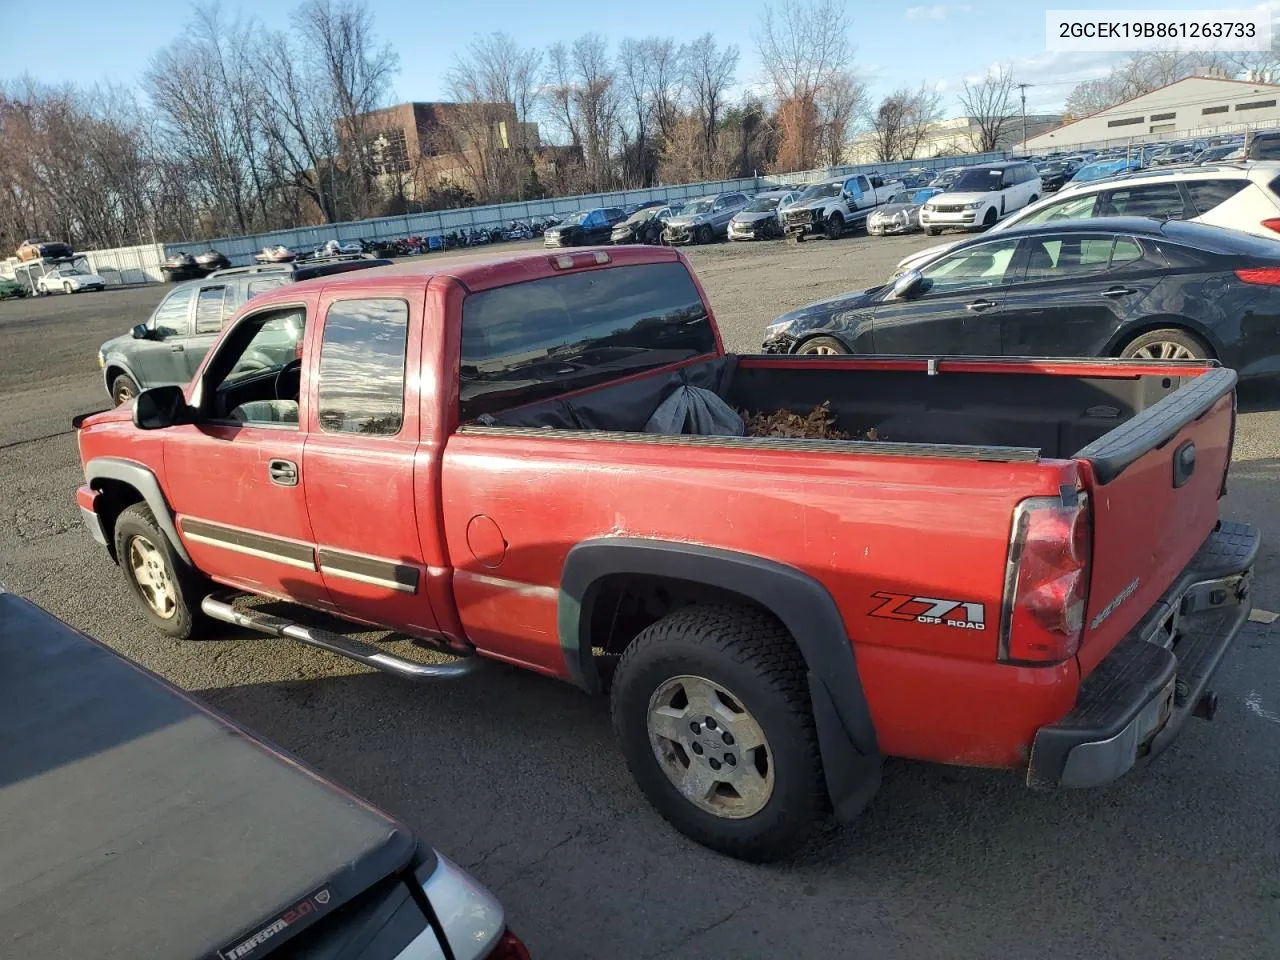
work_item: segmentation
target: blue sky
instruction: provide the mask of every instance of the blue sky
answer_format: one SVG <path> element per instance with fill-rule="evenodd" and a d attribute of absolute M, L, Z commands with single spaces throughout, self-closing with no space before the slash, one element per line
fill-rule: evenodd
<path fill-rule="evenodd" d="M 1039 4 L 973 0 L 941 3 L 847 0 L 856 65 L 876 98 L 901 85 L 930 84 L 942 93 L 948 115 L 962 112 L 956 96 L 965 77 L 979 75 L 997 63 L 1013 63 L 1017 80 L 1038 84 L 1028 90 L 1028 112 L 1059 109 L 1073 82 L 1102 75 L 1119 54 L 1048 54 L 1045 49 L 1045 10 L 1116 6 L 1096 0 L 1055 0 Z M 567 0 L 472 0 L 465 2 L 377 0 L 373 4 L 378 30 L 400 52 L 401 64 L 391 101 L 443 99 L 443 75 L 452 59 L 476 33 L 504 30 L 528 45 L 544 46 L 594 30 L 615 41 L 627 35 L 670 35 L 683 42 L 711 30 L 721 43 L 737 44 L 742 52 L 738 75 L 739 90 L 761 82 L 752 36 L 766 0 Z M 191 7 L 179 0 L 114 0 L 91 14 L 60 16 L 46 5 L 0 0 L 6 37 L 0 80 L 28 73 L 45 83 L 71 82 L 88 85 L 105 80 L 136 84 L 156 50 L 179 36 Z M 292 3 L 282 0 L 222 0 L 226 11 L 252 13 L 271 27 L 285 28 Z M 1216 3 L 1211 0 L 1123 0 L 1128 9 L 1192 9 L 1248 7 L 1253 3 Z M 58 29 L 49 33 L 51 17 Z"/>

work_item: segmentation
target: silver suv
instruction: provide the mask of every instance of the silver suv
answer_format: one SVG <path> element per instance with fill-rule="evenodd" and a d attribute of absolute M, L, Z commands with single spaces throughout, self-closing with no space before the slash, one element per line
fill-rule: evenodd
<path fill-rule="evenodd" d="M 203 279 L 175 284 L 146 321 L 133 327 L 131 332 L 104 342 L 97 357 L 104 379 L 104 387 L 117 406 L 133 399 L 141 389 L 190 382 L 227 320 L 251 298 L 281 285 L 347 271 L 389 265 L 392 261 L 367 257 L 346 257 L 299 263 L 225 269 L 213 272 Z"/>
<path fill-rule="evenodd" d="M 662 236 L 664 244 L 675 245 L 693 243 L 704 244 L 726 237 L 730 220 L 748 204 L 750 198 L 745 193 L 726 193 L 703 197 L 689 202 L 667 221 Z"/>

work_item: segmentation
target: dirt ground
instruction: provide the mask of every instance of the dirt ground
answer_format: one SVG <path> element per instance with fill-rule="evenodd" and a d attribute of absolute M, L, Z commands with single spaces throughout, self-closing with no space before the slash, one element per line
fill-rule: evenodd
<path fill-rule="evenodd" d="M 1280 665 L 1275 628 L 1250 623 L 1218 675 L 1222 704 L 1215 723 L 1194 722 L 1156 765 L 1107 789 L 1035 795 L 1007 774 L 891 762 L 881 792 L 854 826 L 828 831 L 793 862 L 763 868 L 727 860 L 683 840 L 648 806 L 631 782 L 610 729 L 607 705 L 560 683 L 498 665 L 451 685 L 414 686 L 296 644 L 238 633 L 204 644 L 167 641 L 148 632 L 117 570 L 82 529 L 73 495 L 81 476 L 70 418 L 108 403 L 94 359 L 100 342 L 145 319 L 164 291 L 159 286 L 0 304 L 0 583 L 176 682 L 400 818 L 495 891 L 536 958 L 635 958 L 874 957 L 878 960 L 993 957 L 1080 958 L 1280 957 L 1280 838 L 1275 815 L 1280 787 Z M 754 352 L 768 320 L 803 303 L 882 281 L 902 254 L 933 242 L 920 237 L 723 245 L 689 250 L 732 351 Z M 1265 537 L 1254 594 L 1259 607 L 1280 610 L 1275 544 L 1279 543 L 1280 406 L 1264 391 L 1244 395 L 1225 515 L 1257 524 Z"/>

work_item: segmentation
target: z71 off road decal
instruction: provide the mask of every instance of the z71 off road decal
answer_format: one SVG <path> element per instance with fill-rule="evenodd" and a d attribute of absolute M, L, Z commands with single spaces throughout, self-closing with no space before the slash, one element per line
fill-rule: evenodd
<path fill-rule="evenodd" d="M 985 630 L 985 612 L 983 604 L 950 599 L 916 596 L 883 592 L 874 592 L 871 597 L 881 602 L 870 611 L 870 615 L 891 620 L 919 622 L 973 630 Z"/>

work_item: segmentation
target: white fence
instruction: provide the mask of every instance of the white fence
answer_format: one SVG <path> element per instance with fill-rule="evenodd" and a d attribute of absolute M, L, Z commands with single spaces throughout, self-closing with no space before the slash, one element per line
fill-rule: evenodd
<path fill-rule="evenodd" d="M 162 243 L 142 246 L 83 252 L 92 270 L 106 279 L 109 285 L 121 285 L 163 281 L 164 277 L 161 268 L 166 255 L 165 247 Z"/>
<path fill-rule="evenodd" d="M 732 191 L 758 192 L 780 183 L 808 183 L 852 173 L 873 171 L 890 174 L 916 169 L 931 170 L 1003 159 L 1004 152 L 912 161 L 848 166 L 772 176 L 678 185 L 483 206 L 274 231 L 270 233 L 164 245 L 166 251 L 196 253 L 212 248 L 224 253 L 234 265 L 247 265 L 264 246 L 281 244 L 295 251 L 311 250 L 331 239 L 393 239 L 411 236 L 429 237 L 465 229 L 500 227 L 516 220 L 530 221 L 553 215 L 564 215 L 592 207 L 618 207 L 652 200 L 681 201 L 716 193 Z"/>

